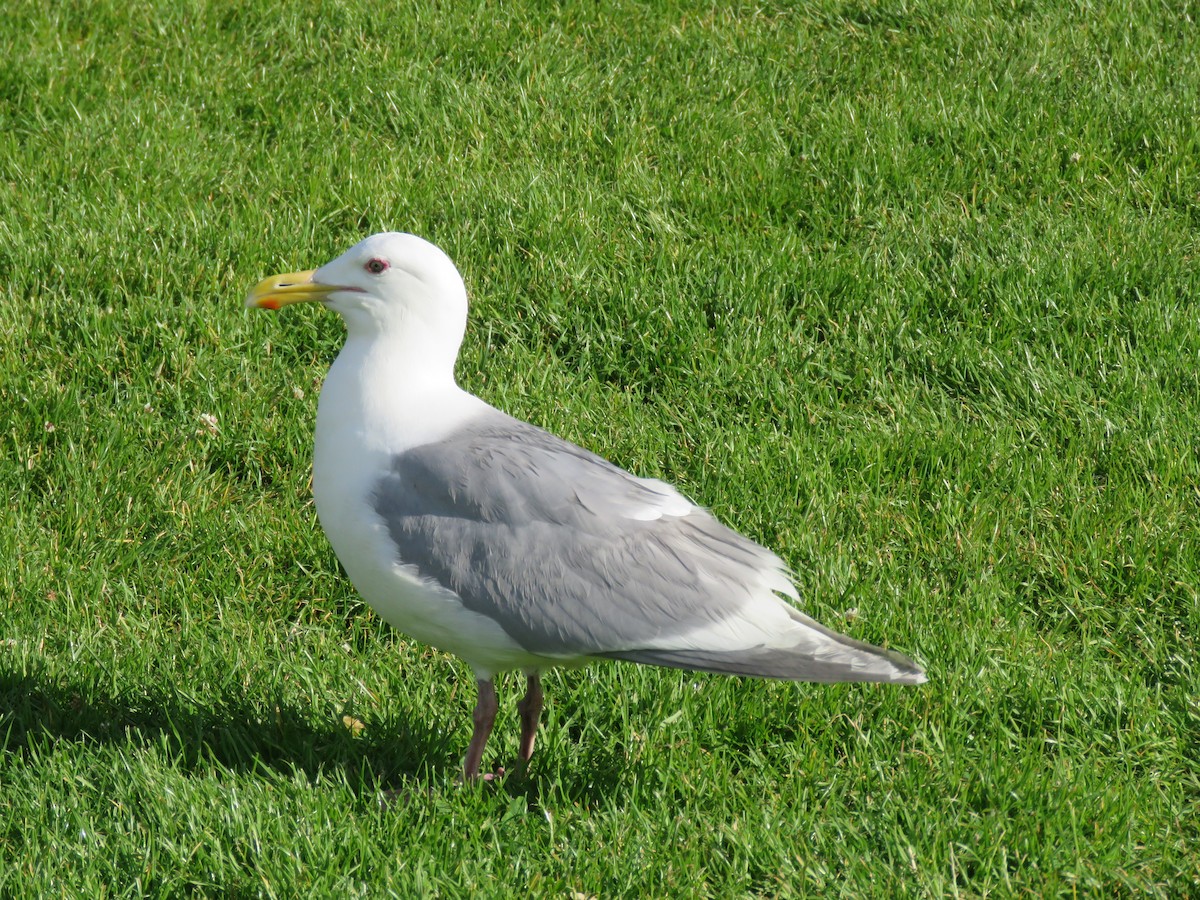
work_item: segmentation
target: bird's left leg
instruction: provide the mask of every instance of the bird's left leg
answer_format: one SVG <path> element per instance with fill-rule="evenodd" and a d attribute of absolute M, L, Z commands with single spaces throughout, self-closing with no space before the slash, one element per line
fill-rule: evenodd
<path fill-rule="evenodd" d="M 533 754 L 540 715 L 543 707 L 543 695 L 538 672 L 527 674 L 527 691 L 524 697 L 518 704 L 521 726 L 521 735 L 519 749 L 519 758 L 522 763 L 528 763 Z"/>
<path fill-rule="evenodd" d="M 467 781 L 472 781 L 479 777 L 479 770 L 485 746 L 492 729 L 498 708 L 498 704 L 494 684 L 491 679 L 479 679 L 477 683 L 478 687 L 478 701 L 473 714 L 473 731 L 464 762 L 464 775 Z"/>

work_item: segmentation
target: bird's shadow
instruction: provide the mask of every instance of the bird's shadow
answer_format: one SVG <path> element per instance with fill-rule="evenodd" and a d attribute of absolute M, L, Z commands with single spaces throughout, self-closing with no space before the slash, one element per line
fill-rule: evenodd
<path fill-rule="evenodd" d="M 225 691 L 194 702 L 181 694 L 143 690 L 122 694 L 106 694 L 91 684 L 56 678 L 35 672 L 0 671 L 0 749 L 19 754 L 48 740 L 105 746 L 158 746 L 183 773 L 211 773 L 214 767 L 237 771 L 302 772 L 311 779 L 338 769 L 345 773 L 347 783 L 369 785 L 399 781 L 424 773 L 428 761 L 448 751 L 448 738 L 418 724 L 398 730 L 395 741 L 358 737 L 353 719 L 348 724 L 331 719 L 328 725 L 314 724 L 311 716 L 294 704 Z"/>
<path fill-rule="evenodd" d="M 0 671 L 0 753 L 24 754 L 48 741 L 119 747 L 157 747 L 185 774 L 209 776 L 215 768 L 238 772 L 277 773 L 289 777 L 300 771 L 311 781 L 336 773 L 363 800 L 423 792 L 456 782 L 464 735 L 454 732 L 442 733 L 418 721 L 415 716 L 376 722 L 365 728 L 357 719 L 314 723 L 310 712 L 292 703 L 225 691 L 196 702 L 179 693 L 140 690 L 126 694 L 106 694 L 94 685 L 57 678 L 41 672 Z M 592 759 L 579 776 L 567 783 L 556 777 L 554 789 L 581 803 L 611 796 L 631 774 L 616 754 L 610 759 Z M 536 802 L 550 785 L 536 762 L 528 772 L 514 773 L 484 788 Z"/>

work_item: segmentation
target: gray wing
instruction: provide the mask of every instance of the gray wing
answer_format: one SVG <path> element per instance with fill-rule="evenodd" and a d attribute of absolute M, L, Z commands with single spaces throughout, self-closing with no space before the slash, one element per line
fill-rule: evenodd
<path fill-rule="evenodd" d="M 812 628 L 813 646 L 797 653 L 768 649 L 731 656 L 719 650 L 662 649 L 679 635 L 736 619 L 756 588 L 795 593 L 778 557 L 690 504 L 663 482 L 637 478 L 598 456 L 531 425 L 493 411 L 443 440 L 398 454 L 376 488 L 374 507 L 386 524 L 401 561 L 455 592 L 467 607 L 496 621 L 513 639 L 530 652 L 550 656 L 606 656 L 671 667 L 811 680 L 907 680 L 920 670 L 907 659 L 831 632 L 789 606 L 791 618 Z"/>

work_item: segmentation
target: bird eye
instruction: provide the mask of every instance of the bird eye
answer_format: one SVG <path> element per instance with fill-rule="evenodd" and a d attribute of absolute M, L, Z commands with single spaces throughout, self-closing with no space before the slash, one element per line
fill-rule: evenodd
<path fill-rule="evenodd" d="M 382 273 L 389 268 L 389 263 L 385 260 L 378 258 L 373 258 L 365 264 L 365 268 L 369 273 L 377 275 Z"/>

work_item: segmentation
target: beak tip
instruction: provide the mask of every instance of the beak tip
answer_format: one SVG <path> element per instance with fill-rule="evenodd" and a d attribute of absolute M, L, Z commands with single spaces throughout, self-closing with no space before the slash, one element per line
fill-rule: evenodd
<path fill-rule="evenodd" d="M 286 305 L 299 302 L 322 300 L 337 288 L 328 285 L 313 283 L 312 278 L 314 271 L 305 271 L 271 276 L 260 281 L 248 294 L 245 303 L 245 308 L 259 308 L 275 311 Z"/>

